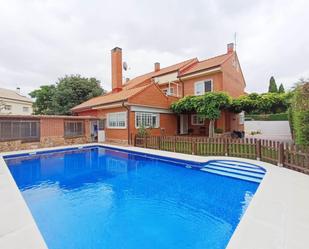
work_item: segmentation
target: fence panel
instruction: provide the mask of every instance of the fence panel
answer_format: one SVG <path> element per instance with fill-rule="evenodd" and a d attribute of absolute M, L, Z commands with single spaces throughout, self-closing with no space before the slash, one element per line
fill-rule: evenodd
<path fill-rule="evenodd" d="M 173 136 L 159 136 L 139 137 L 137 136 L 134 138 L 135 146 L 147 148 L 158 149 L 175 152 L 205 156 L 229 156 L 256 159 L 298 171 L 309 174 L 309 147 L 299 146 L 281 142 L 268 140 L 261 140 L 250 138 L 241 139 L 221 138 L 197 137 Z"/>

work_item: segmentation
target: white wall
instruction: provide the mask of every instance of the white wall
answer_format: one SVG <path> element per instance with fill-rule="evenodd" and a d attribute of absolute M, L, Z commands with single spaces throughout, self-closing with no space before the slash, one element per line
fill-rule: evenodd
<path fill-rule="evenodd" d="M 162 84 L 174 81 L 178 81 L 177 74 L 178 76 L 177 72 L 173 72 L 173 73 L 168 74 L 156 77 L 155 78 L 155 82 L 159 84 Z"/>
<path fill-rule="evenodd" d="M 4 114 L 21 115 L 31 115 L 33 111 L 32 107 L 32 103 L 25 102 L 12 100 L 5 99 L 1 99 L 0 97 L 0 102 L 2 102 L 3 101 L 5 105 L 10 105 L 11 107 L 11 109 L 10 110 L 6 110 L 1 106 L 0 114 Z M 23 109 L 24 107 L 28 107 L 28 111 L 24 111 Z"/>
<path fill-rule="evenodd" d="M 245 131 L 246 137 L 251 137 L 265 139 L 269 139 L 281 141 L 292 141 L 292 139 L 289 122 L 287 121 L 245 121 Z M 260 131 L 261 133 L 262 134 L 253 135 L 255 136 L 250 135 L 251 131 Z"/>

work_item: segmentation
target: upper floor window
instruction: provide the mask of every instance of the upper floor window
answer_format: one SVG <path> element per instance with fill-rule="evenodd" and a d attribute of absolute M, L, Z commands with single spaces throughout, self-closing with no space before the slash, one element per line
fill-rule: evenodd
<path fill-rule="evenodd" d="M 29 112 L 29 107 L 25 107 L 24 105 L 23 110 L 23 112 Z"/>
<path fill-rule="evenodd" d="M 174 95 L 174 88 L 172 87 L 164 89 L 163 88 L 163 92 L 166 96 L 170 96 Z"/>
<path fill-rule="evenodd" d="M 192 114 L 194 115 L 191 115 L 191 124 L 194 125 L 204 125 L 204 118 L 196 114 Z"/>
<path fill-rule="evenodd" d="M 151 127 L 154 128 L 158 128 L 159 126 L 159 114 L 155 113 L 143 112 L 136 112 L 135 115 L 135 124 L 136 128 L 144 127 L 147 128 Z"/>
<path fill-rule="evenodd" d="M 195 83 L 195 87 L 194 92 L 195 95 L 202 95 L 206 92 L 210 92 L 213 91 L 213 81 L 211 80 L 207 80 L 203 81 L 200 81 Z"/>
<path fill-rule="evenodd" d="M 4 110 L 11 110 L 12 108 L 12 106 L 10 105 L 4 105 Z"/>
<path fill-rule="evenodd" d="M 126 116 L 126 112 L 117 112 L 115 113 L 109 113 L 107 116 L 107 120 L 108 128 L 122 128 L 122 129 L 126 128 L 127 124 Z"/>

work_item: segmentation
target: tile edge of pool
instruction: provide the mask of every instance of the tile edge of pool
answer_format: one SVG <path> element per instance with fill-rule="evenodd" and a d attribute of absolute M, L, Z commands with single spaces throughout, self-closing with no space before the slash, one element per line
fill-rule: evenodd
<path fill-rule="evenodd" d="M 8 169 L 3 157 L 12 155 L 23 154 L 33 154 L 48 151 L 54 151 L 66 149 L 79 149 L 94 146 L 102 146 L 113 149 L 142 153 L 181 160 L 200 164 L 215 160 L 231 160 L 249 163 L 262 167 L 267 171 L 242 219 L 241 219 L 230 240 L 227 248 L 231 249 L 236 248 L 252 249 L 259 248 L 306 248 L 309 244 L 309 240 L 308 236 L 299 236 L 309 231 L 309 215 L 304 211 L 309 209 L 309 203 L 305 197 L 309 195 L 309 176 L 267 163 L 249 159 L 230 157 L 218 157 L 211 156 L 205 157 L 157 150 L 96 143 L 47 148 L 0 153 L 0 200 L 10 195 L 9 202 L 0 206 L 0 220 L 2 220 L 0 227 L 0 246 L 4 246 L 8 249 L 13 248 L 19 248 L 18 244 L 24 248 L 43 249 L 47 248 L 43 238 L 15 182 Z M 20 221 L 11 222 L 16 210 L 20 212 Z M 287 231 L 295 231 L 295 228 L 299 233 L 287 233 Z M 297 196 L 295 200 L 295 192 Z"/>

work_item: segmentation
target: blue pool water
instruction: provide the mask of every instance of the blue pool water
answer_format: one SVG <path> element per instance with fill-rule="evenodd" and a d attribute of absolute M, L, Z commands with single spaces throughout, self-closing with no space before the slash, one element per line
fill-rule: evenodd
<path fill-rule="evenodd" d="M 54 249 L 132 249 L 140 248 L 147 249 L 192 249 L 209 248 L 214 249 L 225 248 L 258 186 L 257 183 L 231 178 L 187 168 L 178 162 L 170 162 L 105 148 L 98 147 L 79 150 L 6 159 L 9 168 L 49 248 Z"/>

